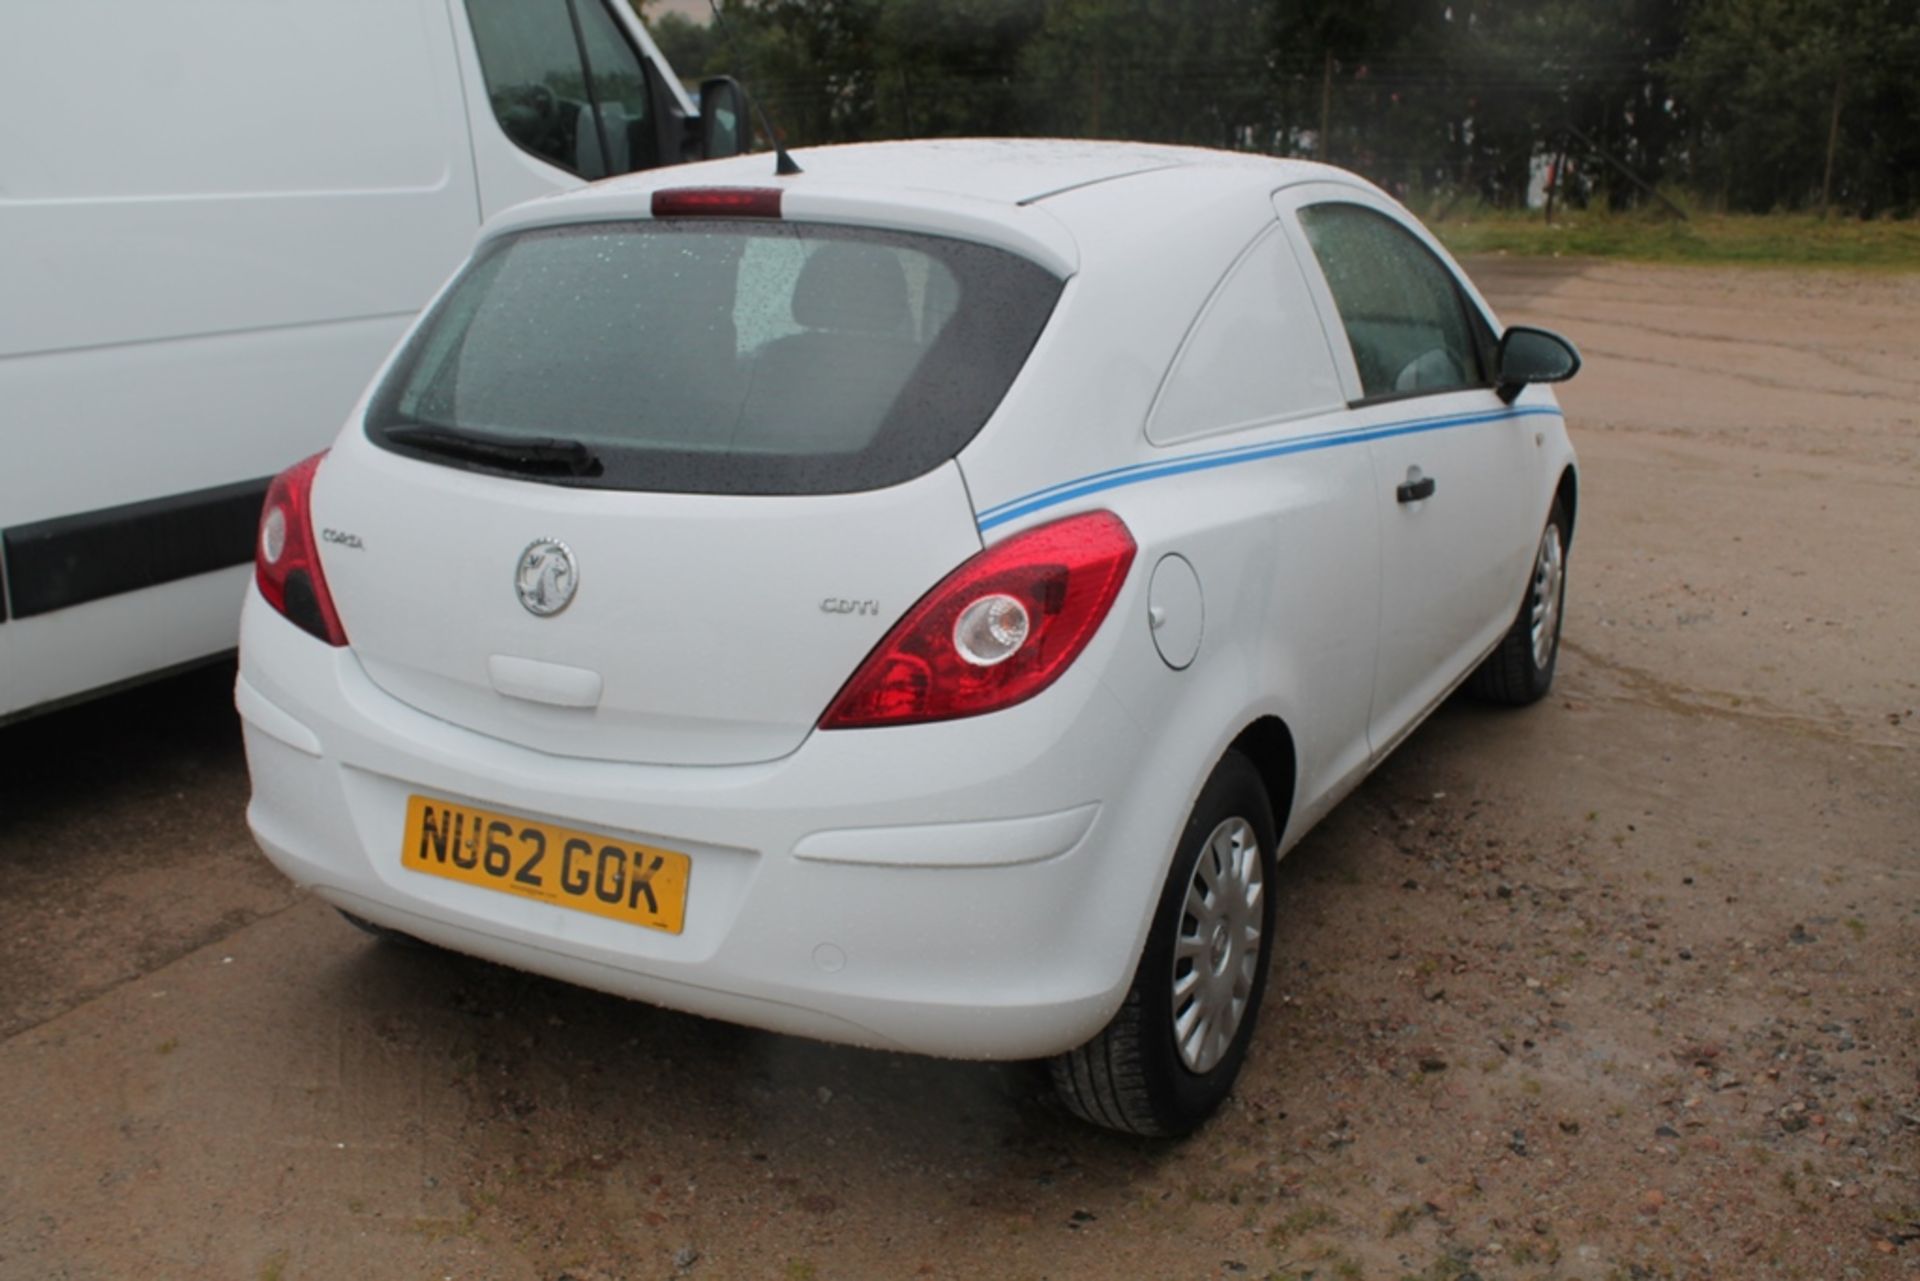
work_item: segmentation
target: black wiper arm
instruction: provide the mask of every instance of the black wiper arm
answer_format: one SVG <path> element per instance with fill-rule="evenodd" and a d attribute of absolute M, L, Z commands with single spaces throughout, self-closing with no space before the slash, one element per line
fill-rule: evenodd
<path fill-rule="evenodd" d="M 472 460 L 533 475 L 564 474 L 579 477 L 599 476 L 603 470 L 602 462 L 585 443 L 575 439 L 551 437 L 523 437 L 442 426 L 415 425 L 388 428 L 384 434 L 389 441 L 423 451 Z"/>

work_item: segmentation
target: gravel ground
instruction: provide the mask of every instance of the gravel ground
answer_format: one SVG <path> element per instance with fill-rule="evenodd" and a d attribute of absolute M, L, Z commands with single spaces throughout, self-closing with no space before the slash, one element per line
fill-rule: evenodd
<path fill-rule="evenodd" d="M 1523 713 L 1450 704 L 1288 858 L 1279 876 L 1280 941 L 1266 1015 L 1237 1099 L 1194 1140 L 1164 1145 L 1101 1135 L 1061 1115 L 1032 1067 L 947 1063 L 817 1045 L 653 1010 L 448 955 L 373 945 L 287 885 L 253 852 L 241 815 L 247 783 L 220 668 L 0 732 L 0 1278 L 497 1278 L 533 1281 L 748 1277 L 1811 1278 L 1920 1277 L 1920 553 L 1920 279 L 1487 259 L 1472 267 L 1504 317 L 1561 327 L 1583 346 L 1589 366 L 1563 396 L 1585 467 L 1566 644 L 1555 697 Z"/>

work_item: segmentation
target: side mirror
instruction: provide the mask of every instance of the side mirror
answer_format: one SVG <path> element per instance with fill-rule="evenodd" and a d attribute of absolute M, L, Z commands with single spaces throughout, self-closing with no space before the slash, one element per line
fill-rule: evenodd
<path fill-rule="evenodd" d="M 1581 368 L 1581 359 L 1577 350 L 1569 340 L 1549 330 L 1527 326 L 1512 326 L 1501 336 L 1496 355 L 1496 389 L 1503 400 L 1511 403 L 1528 384 L 1563 382 L 1573 377 Z"/>
<path fill-rule="evenodd" d="M 745 151 L 748 134 L 745 91 L 735 79 L 723 76 L 704 80 L 700 87 L 699 106 L 700 116 L 699 145 L 701 159 L 718 159 L 737 155 Z"/>

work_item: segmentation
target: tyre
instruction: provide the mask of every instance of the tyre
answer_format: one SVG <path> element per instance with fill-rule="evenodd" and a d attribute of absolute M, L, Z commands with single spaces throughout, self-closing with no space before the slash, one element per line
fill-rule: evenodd
<path fill-rule="evenodd" d="M 1209 776 L 1182 833 L 1131 988 L 1115 1018 L 1096 1038 L 1050 1062 L 1055 1091 L 1070 1111 L 1095 1125 L 1144 1136 L 1177 1136 L 1193 1131 L 1217 1109 L 1233 1086 L 1251 1041 L 1267 979 L 1275 912 L 1272 896 L 1277 835 L 1269 798 L 1256 768 L 1239 752 L 1228 752 Z"/>
<path fill-rule="evenodd" d="M 1513 624 L 1495 649 L 1469 679 L 1468 689 L 1476 698 L 1513 706 L 1529 705 L 1545 696 L 1553 683 L 1562 625 L 1570 528 L 1561 500 L 1555 499 L 1537 549 L 1527 590 Z"/>

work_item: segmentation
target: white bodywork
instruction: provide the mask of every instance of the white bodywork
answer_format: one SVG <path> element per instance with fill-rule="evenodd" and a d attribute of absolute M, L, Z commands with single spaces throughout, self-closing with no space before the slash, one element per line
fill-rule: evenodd
<path fill-rule="evenodd" d="M 578 178 L 514 146 L 492 115 L 463 0 L 181 0 L 158 6 L 91 0 L 12 0 L 0 15 L 0 255 L 0 532 L 258 479 L 323 446 L 384 354 L 466 251 L 483 217 L 513 203 L 581 185 Z M 237 565 L 41 612 L 0 609 L 0 718 L 232 649 L 248 566 Z M 625 3 L 610 10 L 657 69 L 666 66 Z M 661 79 L 683 111 L 693 111 L 675 77 Z"/>
<path fill-rule="evenodd" d="M 1476 666 L 1513 622 L 1557 485 L 1570 484 L 1573 455 L 1552 393 L 1536 386 L 1508 406 L 1490 387 L 1365 404 L 1338 317 L 1293 211 L 1329 198 L 1379 209 L 1432 243 L 1400 208 L 1358 178 L 1326 167 L 1196 151 L 1100 144 L 948 142 L 801 152 L 806 174 L 785 180 L 784 217 L 939 232 L 1014 249 L 1068 278 L 1052 318 L 999 409 L 955 460 L 888 491 L 781 499 L 571 490 L 408 460 L 373 444 L 352 417 L 314 485 L 314 522 L 362 535 L 363 550 L 321 549 L 348 635 L 380 633 L 378 661 L 316 641 L 249 595 L 238 693 L 256 791 L 248 816 L 267 854 L 292 877 L 355 914 L 465 952 L 678 1008 L 815 1037 L 953 1056 L 1020 1059 L 1079 1046 L 1107 1023 L 1127 990 L 1180 829 L 1214 763 L 1253 726 L 1292 741 L 1292 777 L 1265 758 L 1286 849 Z M 1071 513 L 1116 512 L 1140 549 L 1112 613 L 1060 681 L 1027 703 L 971 719 L 896 728 L 812 731 L 836 688 L 917 597 L 978 548 Z M 685 933 L 659 933 L 404 870 L 397 857 L 407 796 L 418 791 L 686 852 L 694 860 Z M 503 214 L 487 235 L 545 223 L 645 217 L 657 187 L 775 185 L 770 159 L 750 157 L 602 184 Z M 514 557 L 534 537 L 567 538 L 581 557 L 575 640 L 520 611 L 511 598 Z M 604 673 L 611 715 L 501 685 L 487 648 L 513 659 Z M 1394 488 L 1413 465 L 1439 481 L 1434 499 L 1399 504 Z M 883 602 L 873 616 L 822 613 L 830 595 Z M 506 601 L 478 650 L 453 637 Z"/>

